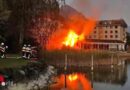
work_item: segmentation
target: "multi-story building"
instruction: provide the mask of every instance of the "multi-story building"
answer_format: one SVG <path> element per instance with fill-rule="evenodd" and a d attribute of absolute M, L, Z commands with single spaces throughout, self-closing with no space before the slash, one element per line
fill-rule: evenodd
<path fill-rule="evenodd" d="M 106 20 L 98 21 L 96 26 L 94 30 L 93 31 L 90 35 L 86 37 L 86 42 L 82 44 L 82 48 L 87 49 L 91 48 L 94 49 L 112 50 L 125 50 L 126 44 L 126 38 L 127 26 L 126 22 L 122 19 L 118 19 L 120 20 Z"/>

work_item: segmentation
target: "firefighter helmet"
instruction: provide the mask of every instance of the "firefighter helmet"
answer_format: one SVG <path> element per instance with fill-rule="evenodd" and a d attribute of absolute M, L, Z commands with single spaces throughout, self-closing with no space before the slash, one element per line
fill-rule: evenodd
<path fill-rule="evenodd" d="M 24 44 L 24 47 L 26 47 L 26 44 Z"/>
<path fill-rule="evenodd" d="M 28 46 L 29 47 L 31 47 L 30 43 Z"/>
<path fill-rule="evenodd" d="M 2 41 L 1 45 L 3 46 L 4 44 Z"/>

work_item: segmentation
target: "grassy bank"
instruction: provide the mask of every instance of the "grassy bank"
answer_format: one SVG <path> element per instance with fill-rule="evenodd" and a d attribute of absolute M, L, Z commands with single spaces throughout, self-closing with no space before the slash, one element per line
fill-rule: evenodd
<path fill-rule="evenodd" d="M 45 51 L 43 52 L 44 60 L 46 61 L 61 60 L 65 60 L 65 55 L 69 56 L 68 57 L 68 59 L 75 60 L 87 60 L 85 59 L 90 60 L 91 60 L 91 58 L 92 56 L 97 59 L 103 59 L 110 58 L 112 55 L 112 53 L 111 52 L 103 51 L 91 51 L 93 50 L 89 51 L 91 50 L 87 51 L 83 51 L 79 50 L 81 51 L 75 50 L 55 50 L 51 51 Z M 117 55 L 115 54 L 113 55 L 115 56 Z"/>
<path fill-rule="evenodd" d="M 27 60 L 14 58 L 9 58 L 7 59 L 0 59 L 0 69 L 9 68 L 19 68 L 23 66 L 28 65 L 26 64 L 30 61 Z"/>

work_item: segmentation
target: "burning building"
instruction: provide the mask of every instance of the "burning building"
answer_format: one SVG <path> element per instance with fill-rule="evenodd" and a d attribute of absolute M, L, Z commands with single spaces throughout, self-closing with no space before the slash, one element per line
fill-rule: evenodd
<path fill-rule="evenodd" d="M 127 39 L 126 38 L 127 26 L 126 22 L 122 19 L 118 19 L 120 20 L 106 20 L 98 21 L 95 28 L 90 34 L 91 35 L 86 36 L 86 42 L 82 43 L 81 48 L 86 49 L 95 49 L 110 50 L 117 50 L 121 51 L 120 50 L 124 51 L 126 47 L 126 43 Z"/>
<path fill-rule="evenodd" d="M 51 34 L 48 37 L 46 43 L 46 49 L 50 50 L 55 49 L 61 49 L 65 47 L 68 47 L 82 49 L 86 50 L 90 49 L 113 50 L 125 50 L 126 42 L 126 38 L 127 26 L 126 22 L 122 19 L 116 20 L 107 20 L 97 21 L 98 15 L 97 15 L 94 17 L 86 17 L 76 10 L 68 5 L 65 4 L 65 0 L 61 0 L 60 14 L 61 18 L 60 16 L 58 24 L 57 29 L 53 31 L 52 28 L 49 29 Z M 46 34 L 42 36 L 41 37 L 48 35 Z M 39 42 L 42 41 L 41 39 Z"/>

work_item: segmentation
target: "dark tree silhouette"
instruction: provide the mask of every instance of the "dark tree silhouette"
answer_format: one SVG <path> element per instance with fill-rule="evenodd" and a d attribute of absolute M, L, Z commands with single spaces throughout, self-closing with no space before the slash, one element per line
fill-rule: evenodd
<path fill-rule="evenodd" d="M 7 36 L 7 41 L 10 47 L 10 51 L 16 51 L 20 50 L 22 44 L 25 43 L 34 43 L 31 41 L 35 41 L 32 39 L 37 39 L 37 34 L 34 35 L 31 30 L 38 30 L 38 32 L 41 32 L 41 27 L 42 28 L 44 28 L 44 30 L 42 29 L 43 30 L 42 33 L 43 33 L 41 39 L 42 39 L 39 43 L 43 42 L 41 43 L 45 44 L 46 41 L 48 36 L 52 33 L 52 31 L 56 30 L 57 26 L 57 23 L 59 15 L 59 5 L 57 1 L 55 0 L 4 0 L 6 4 L 7 7 L 6 8 L 11 12 L 9 17 L 8 22 L 9 23 L 7 27 L 8 27 Z M 33 34 L 33 38 L 31 34 L 31 32 Z"/>

